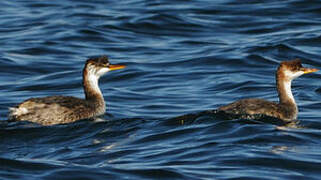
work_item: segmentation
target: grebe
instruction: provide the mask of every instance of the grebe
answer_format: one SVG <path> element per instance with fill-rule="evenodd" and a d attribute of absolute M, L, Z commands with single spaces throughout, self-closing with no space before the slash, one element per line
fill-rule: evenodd
<path fill-rule="evenodd" d="M 252 98 L 250 99 L 243 99 L 227 105 L 220 107 L 218 110 L 228 114 L 236 115 L 242 118 L 248 118 L 255 117 L 255 115 L 264 115 L 280 119 L 284 121 L 289 122 L 297 119 L 298 109 L 294 98 L 291 89 L 291 84 L 292 80 L 304 74 L 310 73 L 318 71 L 318 69 L 302 67 L 301 63 L 299 59 L 297 59 L 290 61 L 282 61 L 276 72 L 276 82 L 279 99 L 279 103 L 275 102 L 271 102 L 261 99 Z"/>
<path fill-rule="evenodd" d="M 105 102 L 102 94 L 99 87 L 98 82 L 99 78 L 103 75 L 109 71 L 114 70 L 125 68 L 125 65 L 114 65 L 110 64 L 108 58 L 105 56 L 100 56 L 102 57 L 91 58 L 87 60 L 83 70 L 83 86 L 85 94 L 85 99 L 80 99 L 75 97 L 67 96 L 51 96 L 40 98 L 32 98 L 25 101 L 20 104 L 16 107 L 10 109 L 9 116 L 9 120 L 28 121 L 34 122 L 43 125 L 50 125 L 68 123 L 83 119 L 91 118 L 105 114 Z"/>

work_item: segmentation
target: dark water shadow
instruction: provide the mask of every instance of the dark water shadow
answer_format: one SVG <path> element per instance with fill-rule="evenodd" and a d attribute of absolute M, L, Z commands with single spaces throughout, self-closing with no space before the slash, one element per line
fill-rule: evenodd
<path fill-rule="evenodd" d="M 287 122 L 280 119 L 264 115 L 251 115 L 250 117 L 247 115 L 238 115 L 230 114 L 214 109 L 212 110 L 207 110 L 199 112 L 187 114 L 171 118 L 155 119 L 148 119 L 136 117 L 134 118 L 122 118 L 120 119 L 109 113 L 106 113 L 104 117 L 100 117 L 93 119 L 85 119 L 77 121 L 72 123 L 60 124 L 48 126 L 43 126 L 39 124 L 26 121 L 14 121 L 8 120 L 0 121 L 0 129 L 19 129 L 49 127 L 59 128 L 71 126 L 89 126 L 103 126 L 112 126 L 127 127 L 131 126 L 136 127 L 140 127 L 145 126 L 146 123 L 152 122 L 158 126 L 176 126 L 198 124 L 203 124 L 216 122 L 223 121 L 227 121 L 236 120 L 242 124 L 269 124 L 284 127 L 299 128 L 303 128 L 299 124 L 298 120 L 290 122 Z"/>
<path fill-rule="evenodd" d="M 280 119 L 264 115 L 253 115 L 249 117 L 245 115 L 237 115 L 225 113 L 225 112 L 214 109 L 215 110 L 208 110 L 190 114 L 188 114 L 172 118 L 169 119 L 164 122 L 164 125 L 172 126 L 175 125 L 185 125 L 197 123 L 204 123 L 216 121 L 237 120 L 241 123 L 244 124 L 270 124 L 283 127 L 289 127 L 296 128 L 300 127 L 298 125 L 299 121 L 297 121 L 287 122 Z"/>

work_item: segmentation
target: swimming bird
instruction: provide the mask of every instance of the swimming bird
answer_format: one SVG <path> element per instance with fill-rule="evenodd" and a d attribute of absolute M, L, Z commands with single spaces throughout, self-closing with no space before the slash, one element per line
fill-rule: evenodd
<path fill-rule="evenodd" d="M 241 118 L 245 117 L 250 119 L 257 115 L 264 115 L 280 119 L 284 121 L 289 122 L 297 119 L 298 109 L 297 105 L 294 98 L 291 90 L 291 86 L 292 80 L 304 74 L 311 73 L 319 70 L 314 68 L 309 68 L 303 67 L 299 59 L 294 60 L 281 62 L 276 72 L 276 84 L 279 98 L 279 102 L 272 102 L 262 99 L 255 98 L 245 99 L 240 100 L 224 106 L 218 108 L 218 110 L 228 114 L 240 116 Z"/>
<path fill-rule="evenodd" d="M 85 65 L 83 69 L 83 86 L 85 95 L 85 99 L 82 99 L 70 96 L 51 96 L 39 98 L 31 98 L 24 101 L 17 106 L 9 109 L 9 120 L 29 121 L 43 125 L 48 125 L 61 124 L 68 123 L 83 119 L 87 119 L 96 117 L 104 114 L 106 110 L 104 98 L 98 84 L 98 81 L 100 77 L 109 71 L 115 70 L 122 69 L 126 67 L 125 65 L 116 65 L 110 64 L 107 56 L 101 56 L 99 57 L 91 58 L 87 60 Z"/>

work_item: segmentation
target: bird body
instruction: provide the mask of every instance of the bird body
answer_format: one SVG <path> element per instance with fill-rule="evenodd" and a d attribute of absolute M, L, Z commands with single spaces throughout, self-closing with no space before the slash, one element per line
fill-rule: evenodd
<path fill-rule="evenodd" d="M 70 96 L 51 96 L 39 98 L 31 98 L 22 102 L 16 107 L 10 108 L 9 119 L 12 120 L 29 121 L 37 123 L 44 125 L 50 125 L 74 122 L 78 120 L 92 118 L 98 116 L 103 115 L 106 111 L 104 99 L 99 87 L 98 82 L 99 78 L 107 72 L 112 70 L 121 69 L 125 67 L 124 65 L 111 65 L 108 60 L 106 56 L 101 57 L 88 59 L 85 66 L 83 70 L 83 85 L 86 98 L 82 99 Z"/>
<path fill-rule="evenodd" d="M 291 121 L 297 119 L 298 109 L 296 103 L 291 90 L 291 86 L 292 80 L 304 74 L 313 72 L 318 71 L 318 69 L 302 67 L 300 60 L 293 60 L 291 61 L 283 61 L 278 68 L 276 74 L 276 84 L 279 98 L 279 102 L 271 102 L 263 99 L 253 98 L 247 99 L 243 99 L 221 107 L 217 110 L 230 114 L 243 116 L 246 115 L 250 116 L 253 115 L 264 115 L 280 119 L 286 121 Z"/>

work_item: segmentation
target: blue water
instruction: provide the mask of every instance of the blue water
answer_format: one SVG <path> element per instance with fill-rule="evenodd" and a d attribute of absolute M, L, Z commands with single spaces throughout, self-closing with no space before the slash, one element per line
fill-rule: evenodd
<path fill-rule="evenodd" d="M 308 67 L 321 68 L 321 1 L 285 0 L 256 1 L 206 0 L 187 1 L 177 0 L 150 1 L 146 0 L 96 0 L 17 1 L 1 0 L 0 5 L 0 174 L 0 179 L 202 179 L 320 179 L 321 171 L 321 101 L 320 72 L 304 75 L 293 82 L 293 92 L 299 107 L 298 128 L 282 127 L 273 123 L 240 119 L 230 120 L 214 115 L 192 116 L 200 112 L 216 108 L 241 98 L 258 97 L 274 101 L 278 100 L 275 88 L 274 73 L 280 61 L 298 58 Z M 107 113 L 100 122 L 85 120 L 70 124 L 51 126 L 41 126 L 26 122 L 7 122 L 8 108 L 28 98 L 52 95 L 70 95 L 83 98 L 81 72 L 85 61 L 89 56 L 108 55 L 112 63 L 127 64 L 127 69 L 110 72 L 99 81 L 107 104 Z M 189 117 L 184 120 L 176 119 L 182 115 Z"/>

